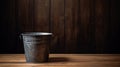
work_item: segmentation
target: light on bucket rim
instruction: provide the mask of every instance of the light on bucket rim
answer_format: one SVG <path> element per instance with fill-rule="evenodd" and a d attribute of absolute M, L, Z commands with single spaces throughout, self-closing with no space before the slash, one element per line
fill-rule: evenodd
<path fill-rule="evenodd" d="M 32 35 L 34 36 L 35 34 L 35 36 L 44 35 L 52 35 L 52 33 L 46 32 L 27 32 L 20 34 L 23 35 L 29 35 L 27 36 Z"/>

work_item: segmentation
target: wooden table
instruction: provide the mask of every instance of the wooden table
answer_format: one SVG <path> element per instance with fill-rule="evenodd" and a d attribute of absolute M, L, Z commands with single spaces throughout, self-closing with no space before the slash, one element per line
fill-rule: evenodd
<path fill-rule="evenodd" d="M 120 67 L 120 54 L 50 54 L 50 57 L 49 62 L 43 63 L 26 63 L 24 54 L 0 54 L 0 67 Z"/>

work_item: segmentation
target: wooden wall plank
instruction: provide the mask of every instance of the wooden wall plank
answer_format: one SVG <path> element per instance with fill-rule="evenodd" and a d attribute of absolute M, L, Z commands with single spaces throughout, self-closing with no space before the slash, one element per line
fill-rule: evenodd
<path fill-rule="evenodd" d="M 88 39 L 88 27 L 90 16 L 90 10 L 89 5 L 90 7 L 90 1 L 89 0 L 85 1 L 84 0 L 80 0 L 80 30 L 81 34 L 80 39 L 81 37 L 80 41 L 81 39 L 80 43 L 81 41 L 80 48 L 81 46 L 80 50 L 82 51 L 86 51 L 86 49 L 89 49 L 88 44 L 89 46 Z"/>
<path fill-rule="evenodd" d="M 73 0 L 67 0 L 65 1 L 65 45 L 66 45 L 66 52 L 69 52 L 70 51 L 71 52 L 72 49 L 71 47 L 73 47 L 77 45 L 73 43 L 73 33 L 74 33 L 74 29 L 73 29 L 73 15 L 72 15 L 73 14 Z M 73 45 L 75 45 L 73 46 Z M 70 49 L 69 48 L 70 48 Z"/>
<path fill-rule="evenodd" d="M 19 21 L 17 21 L 19 25 L 20 29 L 19 27 L 20 31 L 21 32 L 27 32 L 32 31 L 32 23 L 28 20 L 30 20 L 29 17 L 29 0 L 18 0 L 18 8 L 17 6 L 18 12 L 18 19 L 17 20 Z"/>
<path fill-rule="evenodd" d="M 92 0 L 80 0 L 80 8 L 79 6 L 80 10 L 80 42 L 79 46 L 80 50 L 79 48 L 80 52 L 90 52 L 91 50 L 92 43 L 91 45 L 89 41 L 91 38 L 90 39 L 88 38 L 92 35 L 88 35 L 92 32 L 94 31 L 89 32 L 89 31 L 91 28 L 90 29 L 91 25 L 90 26 L 91 22 L 91 16 L 92 18 L 91 13 L 91 7 L 94 7 L 92 6 L 91 5 L 92 1 L 91 3 Z"/>
<path fill-rule="evenodd" d="M 44 32 L 49 32 L 49 23 L 50 25 L 49 20 L 49 7 L 50 5 L 49 4 L 50 0 L 34 0 L 34 19 L 35 31 Z"/>
<path fill-rule="evenodd" d="M 77 51 L 78 39 L 77 41 L 78 37 L 78 29 L 79 31 L 78 22 L 78 14 L 77 16 L 78 12 L 78 8 L 79 4 L 78 6 L 79 2 L 78 0 L 65 0 L 65 43 L 66 47 L 65 50 L 66 48 L 65 52 L 67 52 L 72 53 Z"/>
<path fill-rule="evenodd" d="M 65 21 L 64 16 L 64 0 L 51 0 L 51 18 L 50 16 L 51 22 L 51 32 L 53 33 L 53 37 L 54 39 L 53 40 L 51 52 L 58 52 L 59 53 L 64 52 L 65 48 L 65 44 L 64 43 L 65 39 L 65 35 L 64 32 L 65 34 L 64 30 L 65 32 L 64 28 L 65 24 L 64 26 L 64 19 Z"/>
<path fill-rule="evenodd" d="M 1 45 L 0 49 L 0 53 L 16 53 L 16 44 L 15 46 L 16 42 L 16 32 L 15 27 L 16 29 L 15 15 L 15 1 L 13 0 L 9 1 L 11 0 L 5 0 L 1 2 L 1 15 L 0 13 L 1 18 L 0 23 L 1 27 L 0 25 L 1 31 L 0 36 L 1 40 L 0 43 L 1 41 L 0 45 Z"/>
<path fill-rule="evenodd" d="M 106 52 L 111 53 L 119 53 L 120 51 L 120 45 L 119 47 L 120 43 L 119 41 L 120 35 L 119 36 L 120 32 L 120 23 L 119 14 L 118 13 L 120 12 L 119 8 L 120 10 L 119 5 L 120 5 L 118 1 L 119 0 L 111 0 L 110 5 L 111 6 L 110 9 L 110 23 L 111 21 L 109 30 L 110 32 L 108 33 L 110 33 L 108 45 L 109 47 L 108 46 L 108 51 Z"/>
<path fill-rule="evenodd" d="M 109 23 L 109 19 L 108 21 L 109 17 L 109 8 L 108 10 L 109 6 L 109 0 L 96 0 L 95 3 L 95 24 L 96 22 L 95 27 L 96 31 L 95 32 L 96 48 L 97 52 L 100 53 L 98 52 L 103 53 L 104 52 L 106 48 L 105 49 L 105 45 L 107 44 L 107 35 L 110 34 L 106 32 L 108 32 L 108 28 L 107 30 Z"/>
<path fill-rule="evenodd" d="M 9 40 L 7 40 L 9 45 L 8 48 L 9 49 L 11 50 L 8 51 L 11 51 L 11 53 L 16 53 L 17 51 L 17 47 L 16 49 L 17 45 L 16 46 L 17 42 L 17 38 L 18 36 L 16 34 L 16 22 L 15 9 L 15 0 L 9 0 L 8 3 L 9 3 L 8 8 L 9 6 L 9 16 L 8 23 L 8 27 L 7 27 L 9 32 L 6 34 L 8 34 L 7 39 Z M 9 48 L 9 46 L 13 48 L 11 49 Z"/>
<path fill-rule="evenodd" d="M 88 37 L 89 49 L 90 53 L 96 53 L 96 49 L 95 38 L 95 0 L 90 0 L 90 18 L 89 23 L 88 27 L 89 25 L 88 30 Z M 88 51 L 88 53 L 89 53 L 89 52 Z"/>

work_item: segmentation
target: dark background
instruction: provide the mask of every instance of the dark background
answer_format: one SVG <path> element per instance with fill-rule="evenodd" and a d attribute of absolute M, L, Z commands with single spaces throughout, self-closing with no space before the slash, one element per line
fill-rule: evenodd
<path fill-rule="evenodd" d="M 0 17 L 1 15 L 0 24 L 0 53 L 24 53 L 23 45 L 21 39 L 20 41 L 19 35 L 24 32 L 30 32 L 34 31 L 45 32 L 52 32 L 55 36 L 51 46 L 50 51 L 52 53 L 120 53 L 120 31 L 119 33 L 120 26 L 119 17 L 118 13 L 120 12 L 119 9 L 119 0 L 1 0 L 0 3 Z"/>

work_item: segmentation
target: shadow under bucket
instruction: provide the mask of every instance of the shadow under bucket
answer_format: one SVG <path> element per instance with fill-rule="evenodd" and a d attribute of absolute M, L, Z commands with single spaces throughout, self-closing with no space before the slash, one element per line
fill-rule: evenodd
<path fill-rule="evenodd" d="M 40 32 L 26 32 L 28 33 L 23 33 L 21 34 L 23 39 L 24 48 L 26 60 L 28 62 L 38 62 L 36 63 L 40 62 L 44 62 L 48 61 L 49 57 L 49 48 L 51 39 L 52 33 Z"/>

